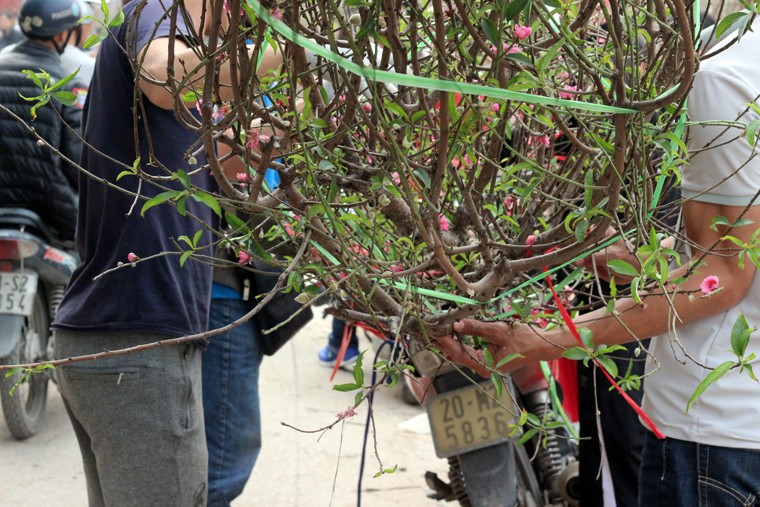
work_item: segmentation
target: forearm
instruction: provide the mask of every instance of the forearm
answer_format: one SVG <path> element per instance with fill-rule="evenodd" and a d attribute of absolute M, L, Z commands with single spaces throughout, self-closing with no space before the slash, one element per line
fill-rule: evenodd
<path fill-rule="evenodd" d="M 669 286 L 666 293 L 659 289 L 640 293 L 641 304 L 630 298 L 624 298 L 617 301 L 612 315 L 604 308 L 578 317 L 575 322 L 578 328 L 584 327 L 591 330 L 595 345 L 604 344 L 609 345 L 625 343 L 666 333 L 681 326 L 723 312 L 739 303 L 744 296 L 755 273 L 755 268 L 750 264 L 739 270 L 735 257 L 720 259 L 712 255 L 712 261 L 677 286 Z M 722 286 L 720 290 L 707 295 L 700 290 L 700 285 L 707 274 L 717 276 Z M 675 280 L 687 274 L 688 266 L 683 266 L 672 272 L 668 279 Z"/>

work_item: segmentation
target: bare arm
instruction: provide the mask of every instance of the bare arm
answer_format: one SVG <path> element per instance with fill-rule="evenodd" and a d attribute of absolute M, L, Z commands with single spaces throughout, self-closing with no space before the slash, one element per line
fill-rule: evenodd
<path fill-rule="evenodd" d="M 166 37 L 152 40 L 144 50 L 145 57 L 140 73 L 149 78 L 139 80 L 141 90 L 153 104 L 164 109 L 173 109 L 174 98 L 168 86 L 153 83 L 154 79 L 165 84 L 170 78 L 168 72 L 170 39 Z M 174 38 L 174 74 L 171 79 L 185 82 L 185 87 L 181 93 L 200 87 L 205 77 L 206 65 L 200 66 L 201 60 L 194 49 L 190 48 L 181 38 Z M 274 51 L 271 46 L 267 46 L 257 74 L 261 76 L 282 64 L 282 53 Z M 229 62 L 225 62 L 220 69 L 220 81 L 222 85 L 229 84 L 231 80 Z M 222 86 L 220 88 L 224 100 L 230 99 L 232 92 L 230 86 Z M 249 56 L 253 56 L 254 48 L 250 47 Z"/>
<path fill-rule="evenodd" d="M 744 207 L 728 206 L 691 201 L 684 204 L 684 223 L 687 236 L 703 249 L 713 249 L 716 253 L 706 254 L 703 265 L 678 288 L 678 293 L 671 297 L 672 305 L 664 295 L 656 293 L 644 294 L 644 305 L 640 305 L 631 299 L 620 299 L 614 307 L 618 317 L 607 314 L 603 308 L 579 317 L 574 322 L 579 327 L 586 327 L 592 331 L 595 344 L 619 344 L 667 333 L 671 325 L 678 327 L 723 312 L 739 303 L 745 296 L 755 276 L 755 266 L 748 262 L 740 269 L 735 255 L 725 255 L 731 252 L 736 253 L 735 244 L 720 239 L 726 231 L 713 231 L 708 227 L 713 216 L 724 215 L 731 223 L 740 217 L 752 220 L 756 224 L 760 224 L 760 206 L 753 206 L 743 215 Z M 496 361 L 510 353 L 521 353 L 524 358 L 508 363 L 503 370 L 512 370 L 527 363 L 559 358 L 564 350 L 578 344 L 565 325 L 549 331 L 542 331 L 524 324 L 515 329 L 506 322 L 483 322 L 465 320 L 454 325 L 458 333 L 481 336 L 487 341 Z M 444 352 L 453 360 L 471 367 L 482 374 L 489 374 L 489 370 L 483 366 L 482 353 L 461 345 L 452 336 L 436 339 Z M 701 281 L 708 275 L 718 276 L 723 290 L 703 298 L 699 288 Z M 729 233 L 747 243 L 757 226 L 750 225 L 734 229 Z M 670 279 L 676 279 L 686 274 L 689 265 L 685 265 L 670 273 Z M 693 257 L 695 261 L 702 256 L 698 250 Z M 691 300 L 688 293 L 695 294 Z M 674 318 L 673 309 L 679 318 Z"/>

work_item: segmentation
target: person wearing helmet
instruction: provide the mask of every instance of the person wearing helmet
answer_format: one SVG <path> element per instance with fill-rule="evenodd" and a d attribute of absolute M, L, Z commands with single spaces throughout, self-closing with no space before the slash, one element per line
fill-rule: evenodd
<path fill-rule="evenodd" d="M 66 74 L 60 64 L 60 54 L 66 46 L 78 22 L 81 9 L 76 0 L 25 0 L 19 15 L 19 25 L 27 40 L 16 44 L 0 55 L 0 132 L 0 207 L 23 207 L 35 212 L 53 229 L 58 238 L 64 245 L 73 242 L 77 209 L 77 170 L 73 165 L 79 158 L 81 143 L 78 135 L 81 119 L 81 104 L 65 105 L 54 100 L 32 112 L 35 102 L 23 99 L 40 96 L 42 90 L 23 72 L 28 69 L 49 74 L 51 80 L 61 80 Z M 80 97 L 85 94 L 84 88 L 67 87 Z"/>

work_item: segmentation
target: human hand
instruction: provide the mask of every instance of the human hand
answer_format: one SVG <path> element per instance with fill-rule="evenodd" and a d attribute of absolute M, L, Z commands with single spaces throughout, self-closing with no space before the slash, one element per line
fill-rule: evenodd
<path fill-rule="evenodd" d="M 513 325 L 505 321 L 485 322 L 467 319 L 454 323 L 454 330 L 457 334 L 477 336 L 486 341 L 488 350 L 493 358 L 493 364 L 487 364 L 483 351 L 464 344 L 455 336 L 441 336 L 434 339 L 446 357 L 452 361 L 472 369 L 480 375 L 488 379 L 495 370 L 504 373 L 515 370 L 532 361 L 543 341 L 537 338 L 536 332 L 529 326 L 518 323 Z M 505 358 L 511 358 L 502 363 Z"/>

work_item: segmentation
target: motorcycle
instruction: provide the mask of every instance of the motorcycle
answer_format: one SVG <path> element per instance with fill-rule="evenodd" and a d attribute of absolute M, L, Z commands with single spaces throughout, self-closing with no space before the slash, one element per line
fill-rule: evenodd
<path fill-rule="evenodd" d="M 49 360 L 53 357 L 53 346 L 50 325 L 63 295 L 65 287 L 77 264 L 76 258 L 57 245 L 50 230 L 34 212 L 19 208 L 0 208 L 0 364 L 24 364 Z M 0 400 L 6 424 L 14 438 L 21 440 L 31 437 L 38 431 L 45 410 L 49 380 L 53 377 L 49 370 L 29 375 L 19 371 L 10 375 L 0 374 Z"/>
<path fill-rule="evenodd" d="M 429 496 L 436 500 L 457 502 L 464 507 L 573 507 L 579 506 L 577 444 L 563 425 L 557 423 L 553 414 L 550 392 L 540 368 L 527 368 L 519 374 L 519 382 L 514 382 L 510 376 L 503 376 L 504 385 L 499 396 L 492 381 L 457 368 L 413 340 L 405 339 L 401 345 L 393 348 L 396 360 L 408 359 L 414 367 L 414 376 L 404 376 L 402 398 L 415 400 L 426 408 L 437 457 L 449 460 L 448 482 L 429 471 L 424 478 L 432 492 Z M 517 443 L 520 436 L 517 421 L 521 407 L 548 427 L 544 432 L 537 432 L 523 443 Z M 361 325 L 374 343 L 384 338 L 381 332 Z"/>

